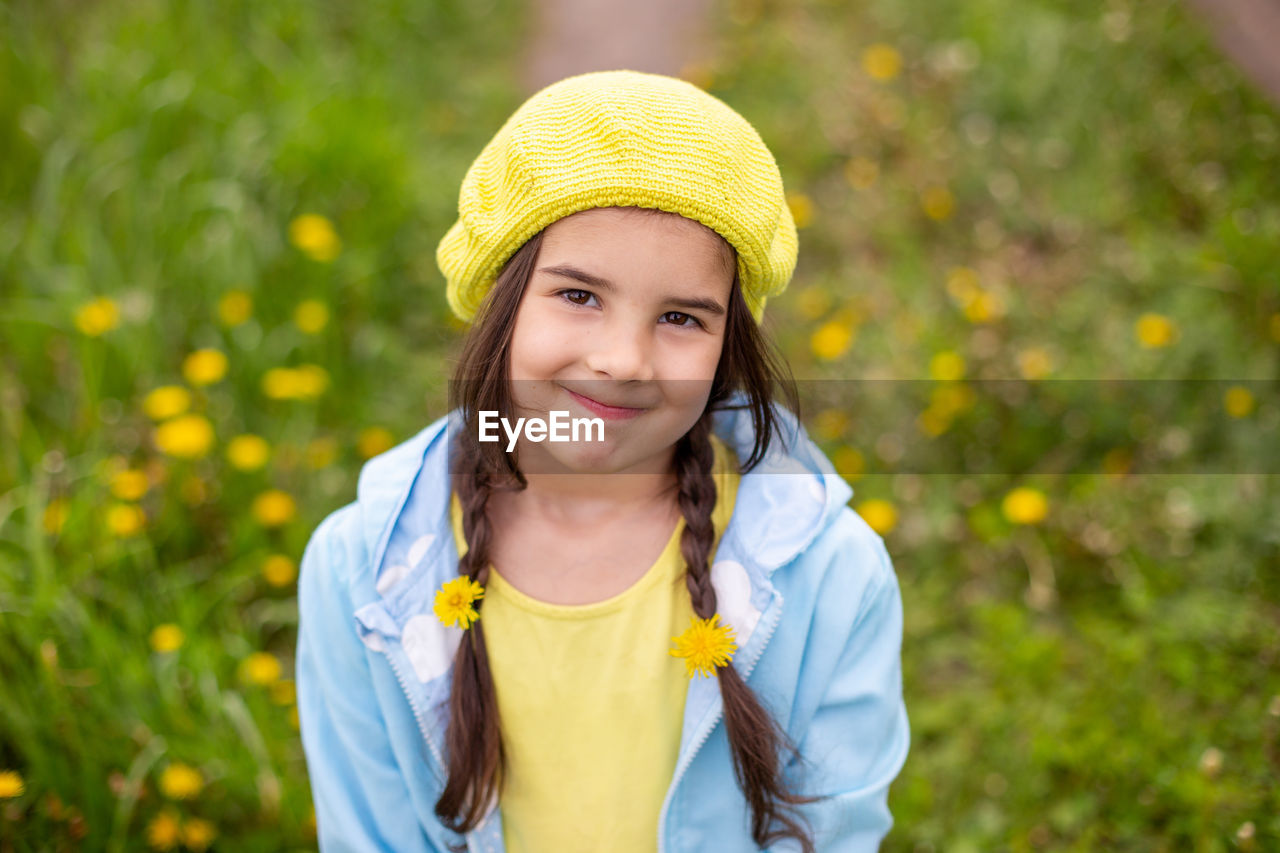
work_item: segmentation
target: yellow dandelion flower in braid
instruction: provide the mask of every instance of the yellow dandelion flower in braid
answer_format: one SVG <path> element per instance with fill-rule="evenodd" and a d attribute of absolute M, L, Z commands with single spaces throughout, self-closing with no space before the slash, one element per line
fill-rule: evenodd
<path fill-rule="evenodd" d="M 467 577 L 459 577 L 444 583 L 435 595 L 434 612 L 444 625 L 449 626 L 456 623 L 464 630 L 481 617 L 472 603 L 484 596 L 484 587 Z"/>
<path fill-rule="evenodd" d="M 731 626 L 719 624 L 719 613 L 708 619 L 693 617 L 691 627 L 679 636 L 671 638 L 677 647 L 669 651 L 672 656 L 685 658 L 686 670 L 690 679 L 696 674 L 709 676 L 714 674 L 716 667 L 727 666 L 737 648 Z"/>

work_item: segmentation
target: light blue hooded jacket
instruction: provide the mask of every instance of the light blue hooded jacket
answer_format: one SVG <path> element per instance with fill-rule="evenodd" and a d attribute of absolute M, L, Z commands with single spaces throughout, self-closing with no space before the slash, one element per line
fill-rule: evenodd
<path fill-rule="evenodd" d="M 458 571 L 449 513 L 448 438 L 461 422 L 456 411 L 366 464 L 359 477 L 356 501 L 330 514 L 314 532 L 301 561 L 296 681 L 301 731 L 314 798 L 321 851 L 444 851 L 464 838 L 444 828 L 433 812 L 445 779 L 444 747 L 453 655 L 462 632 L 439 622 L 432 610 L 435 591 Z M 791 452 L 776 439 L 762 463 L 742 477 L 732 517 L 716 553 L 712 573 L 722 619 L 733 626 L 739 646 L 733 662 L 804 757 L 784 765 L 791 789 L 828 798 L 800 808 L 812 827 L 818 851 L 874 851 L 892 824 L 886 795 L 908 752 L 909 728 L 901 688 L 902 607 L 897 580 L 881 538 L 846 505 L 853 492 L 788 412 L 778 408 Z M 660 813 L 656 849 L 662 853 L 753 850 L 749 809 L 734 778 L 717 679 L 697 677 L 689 682 L 678 761 Z M 754 435 L 748 410 L 727 410 L 715 414 L 715 432 L 744 459 L 749 455 Z M 500 807 L 494 802 L 485 820 L 465 838 L 468 851 L 504 851 Z M 798 850 L 790 839 L 769 849 Z"/>

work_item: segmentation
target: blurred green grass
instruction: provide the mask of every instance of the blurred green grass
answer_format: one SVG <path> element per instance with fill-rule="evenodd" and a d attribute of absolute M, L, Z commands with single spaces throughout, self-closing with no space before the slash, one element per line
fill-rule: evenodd
<path fill-rule="evenodd" d="M 906 599 L 905 675 L 914 747 L 891 796 L 890 850 L 1265 850 L 1280 844 L 1280 519 L 1274 475 L 1157 476 L 1125 473 L 1162 424 L 1113 423 L 1104 470 L 1028 475 L 1022 461 L 1046 458 L 1083 440 L 1012 405 L 997 419 L 970 409 L 961 390 L 976 379 L 1211 378 L 1275 381 L 1280 340 L 1280 121 L 1176 3 L 845 3 L 736 0 L 717 6 L 715 55 L 683 71 L 752 119 L 779 159 L 801 229 L 802 259 L 790 292 L 770 304 L 767 323 L 810 390 L 850 378 L 935 379 L 943 389 L 920 420 L 806 399 L 806 420 L 858 491 L 852 504 L 887 538 Z M 8 3 L 0 21 L 0 509 L 0 850 L 199 848 L 305 850 L 315 840 L 289 677 L 295 629 L 294 567 L 313 525 L 352 495 L 360 461 L 443 413 L 448 358 L 458 341 L 433 258 L 467 164 L 524 96 L 516 74 L 528 10 L 514 3 Z M 999 452 L 989 474 L 856 473 L 891 468 L 904 434 Z M 1223 401 L 1264 454 L 1280 413 L 1266 394 Z"/>

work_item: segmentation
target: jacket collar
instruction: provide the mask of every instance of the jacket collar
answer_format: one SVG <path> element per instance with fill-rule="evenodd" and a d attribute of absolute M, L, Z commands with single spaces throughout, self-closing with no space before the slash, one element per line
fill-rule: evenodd
<path fill-rule="evenodd" d="M 372 577 L 352 591 L 357 607 L 355 615 L 366 643 L 378 649 L 383 643 L 375 634 L 399 638 L 421 684 L 438 681 L 450 666 L 461 631 L 441 625 L 432 611 L 436 589 L 456 574 L 457 554 L 450 526 L 449 448 L 452 431 L 463 427 L 459 411 L 454 411 L 431 424 L 411 439 L 366 463 L 357 486 Z M 712 573 L 721 615 L 735 630 L 742 658 L 753 663 L 768 638 L 755 636 L 761 613 L 778 597 L 769 576 L 804 550 L 851 498 L 852 492 L 791 413 L 779 405 L 776 410 L 782 429 L 759 464 L 741 477 L 734 513 L 720 543 Z M 744 460 L 750 452 L 754 436 L 749 409 L 718 410 L 712 423 L 716 434 Z"/>

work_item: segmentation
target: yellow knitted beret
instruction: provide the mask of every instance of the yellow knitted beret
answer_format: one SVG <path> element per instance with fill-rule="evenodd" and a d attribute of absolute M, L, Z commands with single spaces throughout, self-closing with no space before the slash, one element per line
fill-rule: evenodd
<path fill-rule="evenodd" d="M 796 265 L 798 240 L 776 162 L 754 127 L 731 107 L 691 83 L 667 76 L 624 70 L 594 72 L 566 78 L 537 92 L 516 110 L 474 161 L 463 179 L 459 196 L 459 217 L 437 246 L 437 262 L 446 279 L 448 304 L 460 319 L 472 321 L 505 262 L 531 237 L 560 218 L 586 209 L 613 206 L 656 208 L 701 222 L 724 237 L 736 250 L 739 277 L 747 304 L 758 323 L 767 299 L 785 290 Z"/>

